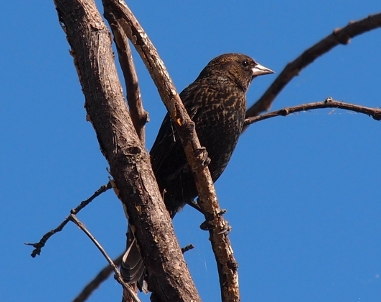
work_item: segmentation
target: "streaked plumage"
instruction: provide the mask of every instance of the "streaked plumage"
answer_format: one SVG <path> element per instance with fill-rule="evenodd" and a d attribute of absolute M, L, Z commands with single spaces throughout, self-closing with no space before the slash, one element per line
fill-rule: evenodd
<path fill-rule="evenodd" d="M 273 73 L 273 71 L 257 63 L 251 58 L 242 54 L 229 53 L 221 55 L 213 59 L 201 72 L 195 81 L 183 90 L 180 95 L 190 117 L 194 122 L 201 145 L 206 148 L 210 160 L 209 168 L 214 182 L 218 179 L 226 167 L 236 145 L 244 123 L 246 107 L 246 93 L 249 86 L 254 77 L 266 74 Z M 164 119 L 150 153 L 152 166 L 167 208 L 172 218 L 187 203 L 191 202 L 198 195 L 194 182 L 193 176 L 187 163 L 181 142 L 167 114 Z M 122 273 L 127 282 L 135 282 L 142 273 L 142 260 L 134 258 L 131 253 L 122 266 Z"/>

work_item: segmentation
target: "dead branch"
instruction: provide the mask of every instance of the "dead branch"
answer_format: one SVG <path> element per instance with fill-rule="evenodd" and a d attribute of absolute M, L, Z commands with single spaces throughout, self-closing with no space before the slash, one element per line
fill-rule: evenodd
<path fill-rule="evenodd" d="M 38 243 L 25 243 L 25 245 L 30 245 L 34 247 L 35 248 L 32 252 L 31 256 L 34 258 L 36 255 L 40 255 L 42 249 L 50 237 L 56 233 L 62 231 L 65 226 L 69 221 L 70 219 L 70 214 L 69 216 L 65 218 L 63 222 L 56 228 L 46 233 L 41 239 Z M 82 201 L 76 208 L 71 210 L 70 213 L 73 214 L 77 214 L 92 201 L 97 197 L 111 188 L 111 184 L 110 182 L 106 185 L 104 185 L 99 188 L 93 195 L 86 200 Z"/>
<path fill-rule="evenodd" d="M 200 206 L 203 212 L 206 213 L 207 219 L 214 216 L 213 223 L 215 228 L 210 230 L 210 237 L 214 254 L 216 258 L 220 281 L 222 301 L 240 301 L 238 282 L 237 266 L 227 234 L 223 231 L 227 229 L 227 223 L 220 213 L 221 211 L 218 202 L 212 179 L 208 168 L 200 164 L 203 158 L 202 149 L 197 136 L 194 125 L 187 113 L 167 71 L 154 46 L 141 26 L 124 1 L 110 0 L 102 0 L 105 10 L 104 16 L 110 21 L 115 20 L 122 25 L 124 31 L 137 50 L 145 64 L 151 76 L 168 111 L 182 142 L 188 162 L 194 174 L 196 186 L 199 194 Z"/>
<path fill-rule="evenodd" d="M 146 123 L 149 121 L 148 112 L 144 110 L 135 67 L 128 39 L 117 20 L 113 20 L 110 24 L 114 37 L 114 39 L 118 53 L 119 62 L 123 73 L 127 92 L 127 100 L 132 121 L 136 131 L 143 145 L 145 144 L 145 133 L 144 128 Z"/>
<path fill-rule="evenodd" d="M 74 302 L 83 302 L 87 300 L 91 295 L 100 285 L 103 282 L 108 278 L 113 271 L 113 266 L 110 264 L 108 264 L 89 282 L 77 296 L 73 301 Z M 121 264 L 124 253 L 123 253 L 113 260 L 114 265 L 118 267 Z"/>
<path fill-rule="evenodd" d="M 345 45 L 349 43 L 351 38 L 377 28 L 381 26 L 381 13 L 371 15 L 364 19 L 355 22 L 351 22 L 346 26 L 342 28 L 336 29 L 329 35 L 305 51 L 297 58 L 286 66 L 276 79 L 256 103 L 249 108 L 246 113 L 246 118 L 257 116 L 262 112 L 268 110 L 276 97 L 286 85 L 306 67 L 316 59 L 329 51 L 338 45 Z"/>
<path fill-rule="evenodd" d="M 70 214 L 69 219 L 71 221 L 79 227 L 90 239 L 106 259 L 109 264 L 112 268 L 115 274 L 115 279 L 122 285 L 125 290 L 127 290 L 135 302 L 141 302 L 132 290 L 129 285 L 124 282 L 122 277 L 117 267 L 109 256 L 103 248 L 95 238 L 79 220 L 77 219 L 75 214 Z"/>
<path fill-rule="evenodd" d="M 338 101 L 328 98 L 324 101 L 305 104 L 300 105 L 292 107 L 285 108 L 265 114 L 258 116 L 250 117 L 245 120 L 245 125 L 249 125 L 266 119 L 278 116 L 286 116 L 293 113 L 317 109 L 332 108 L 336 108 L 348 110 L 368 115 L 379 121 L 381 120 L 381 109 L 377 108 L 373 108 L 352 104 Z"/>
<path fill-rule="evenodd" d="M 129 222 L 135 229 L 135 234 L 141 250 L 144 261 L 152 276 L 152 289 L 162 301 L 201 301 L 190 275 L 172 226 L 172 222 L 166 209 L 160 193 L 151 167 L 149 155 L 142 144 L 133 126 L 122 92 L 115 65 L 112 51 L 110 34 L 95 5 L 94 1 L 88 0 L 55 0 L 59 18 L 68 39 L 81 85 L 86 99 L 85 106 L 88 117 L 94 127 L 102 152 L 110 166 L 110 171 L 119 192 L 119 196 L 128 214 Z"/>
<path fill-rule="evenodd" d="M 100 271 L 83 289 L 80 293 L 73 301 L 74 302 L 83 302 L 87 300 L 89 296 L 93 293 L 93 291 L 99 287 L 102 282 L 103 282 L 109 277 L 113 270 L 112 266 L 110 264 L 101 269 Z M 121 264 L 124 253 L 124 252 L 112 261 L 117 267 Z M 182 253 L 184 253 L 190 250 L 194 249 L 194 248 L 193 244 L 188 244 L 188 245 L 182 248 L 181 249 Z"/>

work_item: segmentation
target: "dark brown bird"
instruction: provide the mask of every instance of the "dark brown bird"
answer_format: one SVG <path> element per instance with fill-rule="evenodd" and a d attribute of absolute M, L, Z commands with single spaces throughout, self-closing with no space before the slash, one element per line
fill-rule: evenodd
<path fill-rule="evenodd" d="M 246 108 L 246 92 L 252 80 L 256 76 L 273 73 L 273 71 L 256 63 L 253 59 L 245 55 L 232 53 L 220 55 L 208 63 L 196 80 L 181 92 L 180 96 L 190 117 L 194 122 L 201 145 L 205 147 L 211 160 L 209 168 L 214 182 L 218 179 L 226 167 L 236 145 L 243 126 Z M 159 187 L 163 194 L 166 206 L 172 217 L 187 203 L 191 202 L 197 196 L 197 192 L 192 173 L 189 168 L 181 142 L 171 123 L 168 113 L 165 117 L 150 153 L 152 165 Z"/>
<path fill-rule="evenodd" d="M 217 180 L 227 166 L 242 130 L 245 117 L 246 105 L 246 93 L 252 80 L 257 76 L 273 73 L 273 71 L 259 64 L 251 58 L 242 54 L 231 53 L 218 56 L 209 62 L 194 82 L 187 87 L 181 92 L 180 96 L 187 111 L 195 126 L 201 145 L 206 148 L 210 162 L 209 167 L 213 181 Z M 150 153 L 152 166 L 160 189 L 163 194 L 165 204 L 172 218 L 186 204 L 192 202 L 197 195 L 197 191 L 192 173 L 188 165 L 182 145 L 168 114 L 165 117 Z M 135 282 L 141 277 L 144 267 L 139 252 L 131 250 L 130 255 L 124 259 L 122 266 L 122 274 L 127 282 Z"/>

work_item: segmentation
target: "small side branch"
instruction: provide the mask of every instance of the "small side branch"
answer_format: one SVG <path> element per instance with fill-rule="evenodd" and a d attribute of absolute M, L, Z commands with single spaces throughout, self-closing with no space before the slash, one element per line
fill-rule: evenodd
<path fill-rule="evenodd" d="M 74 302 L 83 302 L 87 300 L 93 292 L 95 290 L 99 287 L 101 283 L 105 281 L 110 275 L 113 271 L 113 267 L 109 264 L 103 268 L 83 289 L 73 301 Z M 123 251 L 123 253 L 113 260 L 113 262 L 117 268 L 121 264 L 123 256 L 125 253 Z M 190 250 L 194 249 L 194 248 L 193 244 L 188 244 L 188 245 L 182 248 L 181 249 L 182 253 L 184 253 Z"/>
<path fill-rule="evenodd" d="M 109 264 L 108 264 L 88 283 L 73 301 L 74 302 L 83 302 L 87 300 L 90 296 L 110 275 L 113 271 L 113 267 Z M 118 267 L 121 264 L 124 253 L 123 253 L 113 260 L 114 265 Z"/>
<path fill-rule="evenodd" d="M 348 110 L 360 113 L 365 114 L 380 122 L 381 118 L 381 109 L 377 108 L 373 108 L 352 104 L 338 101 L 328 98 L 324 101 L 305 104 L 300 105 L 292 107 L 285 108 L 265 114 L 258 116 L 250 117 L 245 120 L 245 125 L 249 125 L 266 119 L 278 116 L 286 116 L 293 113 L 311 110 L 317 109 L 332 108 L 336 108 Z"/>
<path fill-rule="evenodd" d="M 329 35 L 305 51 L 297 58 L 286 66 L 272 84 L 257 102 L 246 111 L 246 118 L 257 116 L 262 112 L 268 110 L 271 106 L 272 102 L 285 86 L 306 67 L 316 59 L 329 51 L 338 45 L 345 45 L 349 43 L 351 38 L 362 34 L 368 31 L 381 27 L 381 13 L 371 15 L 364 19 L 355 22 L 351 22 L 346 26 L 342 28 L 336 29 Z"/>
<path fill-rule="evenodd" d="M 132 121 L 135 129 L 143 145 L 145 141 L 145 133 L 144 129 L 145 125 L 149 120 L 148 112 L 144 110 L 142 102 L 140 88 L 139 89 L 138 79 L 128 39 L 118 21 L 111 14 L 108 20 L 114 36 L 114 39 L 118 53 L 119 62 L 124 76 L 127 93 L 127 100 Z"/>
<path fill-rule="evenodd" d="M 70 216 L 69 216 L 65 218 L 65 219 L 58 227 L 50 231 L 44 235 L 38 243 L 25 243 L 25 245 L 29 245 L 34 247 L 35 248 L 32 253 L 31 255 L 33 258 L 37 256 L 35 255 L 40 255 L 42 249 L 50 237 L 56 233 L 62 231 L 65 226 L 69 221 L 70 220 Z M 99 188 L 91 197 L 86 200 L 82 201 L 76 208 L 71 210 L 71 214 L 76 214 L 79 212 L 98 196 L 110 189 L 111 189 L 111 184 L 110 182 L 106 185 L 104 185 Z"/>
<path fill-rule="evenodd" d="M 96 246 L 98 249 L 106 259 L 113 270 L 115 274 L 115 279 L 122 285 L 125 290 L 127 290 L 135 302 L 140 302 L 140 301 L 136 295 L 132 290 L 129 285 L 124 282 L 122 277 L 117 267 L 112 260 L 108 255 L 103 248 L 95 238 L 80 221 L 76 218 L 75 213 L 74 215 L 73 213 L 68 216 L 69 220 L 76 224 L 90 239 Z"/>

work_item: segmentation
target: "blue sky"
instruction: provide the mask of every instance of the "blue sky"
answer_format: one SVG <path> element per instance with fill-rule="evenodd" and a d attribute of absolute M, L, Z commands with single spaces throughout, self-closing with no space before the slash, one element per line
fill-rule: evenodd
<path fill-rule="evenodd" d="M 242 301 L 308 301 L 317 302 L 358 301 L 375 302 L 381 300 L 381 215 L 380 124 L 367 116 L 339 110 L 326 109 L 271 119 L 252 125 L 242 136 L 228 168 L 216 184 L 221 207 L 228 209 L 226 218 L 233 227 L 230 237 L 239 267 L 239 276 Z M 65 36 L 58 23 L 57 15 L 52 1 L 22 1 L 4 3 L 0 14 L 2 46 L 0 50 L 1 149 L 0 160 L 2 167 L 0 175 L 1 227 L 0 270 L 3 276 L 0 288 L 0 301 L 71 301 L 106 262 L 87 237 L 71 224 L 50 240 L 36 259 L 30 258 L 31 248 L 24 246 L 23 242 L 36 242 L 47 231 L 57 226 L 80 201 L 87 198 L 101 185 L 107 183 L 107 163 L 101 154 L 93 129 L 85 119 L 84 100 Z M 194 80 L 209 60 L 224 52 L 243 52 L 279 74 L 283 67 L 308 47 L 351 20 L 361 19 L 380 10 L 379 1 L 271 1 L 181 1 L 128 1 L 129 5 L 156 46 L 179 91 Z M 372 107 L 380 107 L 381 49 L 381 30 L 376 30 L 353 39 L 349 45 L 337 47 L 304 70 L 278 95 L 272 110 L 331 98 Z M 198 228 L 204 217 L 186 207 L 173 221 L 182 247 L 192 242 L 196 248 L 185 255 L 203 301 L 220 301 L 218 279 L 207 233 Z M 79 217 L 113 258 L 122 251 L 126 223 L 120 203 L 112 192 L 107 192 L 80 213 Z M 139 59 L 135 55 L 145 108 L 149 111 L 151 120 L 147 126 L 147 149 L 151 146 L 165 112 L 155 87 Z M 120 301 L 121 287 L 111 278 L 93 294 L 89 301 Z M 277 76 L 269 75 L 255 80 L 248 94 L 248 103 L 253 104 Z"/>

